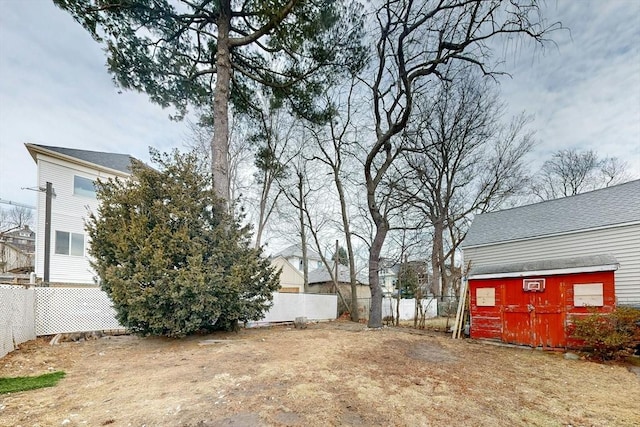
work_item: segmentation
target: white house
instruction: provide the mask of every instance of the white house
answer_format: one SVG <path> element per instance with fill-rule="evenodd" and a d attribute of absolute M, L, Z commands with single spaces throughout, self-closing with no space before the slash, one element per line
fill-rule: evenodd
<path fill-rule="evenodd" d="M 303 260 L 302 251 L 300 245 L 291 245 L 272 256 L 273 259 L 280 257 L 285 259 L 299 271 L 303 272 Z M 311 249 L 307 249 L 308 272 L 314 270 L 323 266 L 322 259 L 318 253 Z"/>
<path fill-rule="evenodd" d="M 523 277 L 529 275 L 567 275 L 595 271 L 614 270 L 609 264 L 615 263 L 615 292 L 616 304 L 640 306 L 640 180 L 637 180 L 577 195 L 496 212 L 477 215 L 462 245 L 465 263 L 470 262 L 471 266 L 468 276 L 470 281 L 496 278 Z"/>
<path fill-rule="evenodd" d="M 85 230 L 85 221 L 90 211 L 95 211 L 98 206 L 94 185 L 98 178 L 105 179 L 118 177 L 125 178 L 129 177 L 132 157 L 126 154 L 118 154 L 49 146 L 29 144 L 24 144 L 37 165 L 39 194 L 37 204 L 36 246 L 35 257 L 35 272 L 38 279 L 44 280 L 46 275 L 45 267 L 47 255 L 49 260 L 48 283 L 55 284 L 95 285 L 95 274 L 90 265 L 87 248 L 89 243 Z M 51 183 L 50 218 L 50 227 L 46 225 L 47 209 L 47 183 Z M 48 228 L 50 239 L 50 249 L 48 254 L 45 253 L 45 236 Z"/>

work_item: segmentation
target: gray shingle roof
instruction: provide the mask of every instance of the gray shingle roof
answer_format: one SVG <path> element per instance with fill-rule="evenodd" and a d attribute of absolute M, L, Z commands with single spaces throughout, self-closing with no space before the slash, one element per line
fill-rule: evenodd
<path fill-rule="evenodd" d="M 331 276 L 327 270 L 325 266 L 319 268 L 309 272 L 309 284 L 324 283 L 332 281 Z M 339 264 L 338 267 L 338 283 L 350 283 L 350 274 L 349 267 Z M 360 275 L 357 275 L 356 279 L 358 283 L 363 284 L 368 284 L 368 280 Z"/>
<path fill-rule="evenodd" d="M 110 153 L 85 150 L 41 145 L 37 144 L 30 144 L 30 145 L 71 157 L 100 166 L 130 174 L 131 172 L 131 164 L 133 157 L 127 154 Z"/>
<path fill-rule="evenodd" d="M 640 179 L 622 184 L 577 195 L 480 215 L 476 216 L 462 245 L 463 248 L 563 233 L 631 223 L 640 221 Z"/>
<path fill-rule="evenodd" d="M 608 254 L 598 255 L 569 258 L 559 258 L 525 262 L 507 264 L 476 266 L 472 266 L 469 272 L 469 276 L 502 273 L 523 273 L 537 271 L 544 271 L 592 267 L 616 265 L 618 263 L 615 256 Z"/>
<path fill-rule="evenodd" d="M 301 246 L 296 244 L 297 245 L 292 245 L 286 248 L 272 256 L 274 258 L 281 256 L 285 258 L 294 257 L 302 258 L 302 251 Z M 307 248 L 307 259 L 316 260 L 320 260 L 321 258 L 319 254 L 311 249 Z"/>

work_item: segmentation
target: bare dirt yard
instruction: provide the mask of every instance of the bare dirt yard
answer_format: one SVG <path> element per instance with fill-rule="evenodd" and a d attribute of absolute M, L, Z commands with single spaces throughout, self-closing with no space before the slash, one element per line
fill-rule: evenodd
<path fill-rule="evenodd" d="M 52 347 L 45 338 L 26 343 L 0 360 L 0 376 L 34 375 L 63 369 L 68 375 L 54 387 L 0 396 L 0 425 L 15 426 L 143 426 L 324 426 L 328 425 L 379 426 L 640 426 L 640 378 L 623 366 L 564 359 L 562 354 L 496 346 L 469 340 L 454 341 L 443 335 L 403 328 L 368 330 L 365 326 L 346 322 L 313 323 L 306 329 L 279 327 L 243 330 L 238 333 L 198 336 L 180 340 L 118 336 L 77 343 L 67 342 Z"/>

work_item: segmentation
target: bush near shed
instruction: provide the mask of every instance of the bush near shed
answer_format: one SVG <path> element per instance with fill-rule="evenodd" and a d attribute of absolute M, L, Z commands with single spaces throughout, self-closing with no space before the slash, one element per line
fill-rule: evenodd
<path fill-rule="evenodd" d="M 568 328 L 569 336 L 580 342 L 579 348 L 590 353 L 596 358 L 604 360 L 615 359 L 620 359 L 633 354 L 634 350 L 640 343 L 640 310 L 632 307 L 618 307 L 610 313 L 602 314 L 594 310 L 587 316 L 573 318 L 572 323 Z"/>

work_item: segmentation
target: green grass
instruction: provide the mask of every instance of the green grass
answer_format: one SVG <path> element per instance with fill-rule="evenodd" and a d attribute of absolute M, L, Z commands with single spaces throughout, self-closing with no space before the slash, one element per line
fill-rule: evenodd
<path fill-rule="evenodd" d="M 54 372 L 32 377 L 26 377 L 0 378 L 0 394 L 11 393 L 42 388 L 55 386 L 65 375 L 65 372 L 61 371 Z"/>

